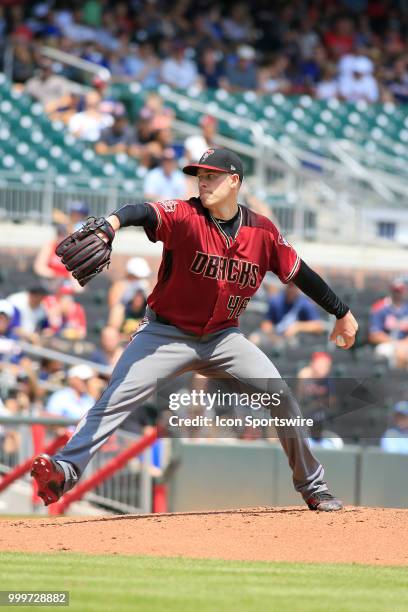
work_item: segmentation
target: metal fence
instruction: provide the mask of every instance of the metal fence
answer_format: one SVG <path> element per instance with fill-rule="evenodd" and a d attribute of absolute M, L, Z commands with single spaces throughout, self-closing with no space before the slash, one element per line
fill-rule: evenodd
<path fill-rule="evenodd" d="M 152 502 L 151 449 L 147 449 L 144 453 L 130 461 L 126 466 L 118 471 L 94 490 L 85 495 L 84 500 L 101 506 L 112 511 L 120 512 L 147 513 L 151 512 Z M 52 429 L 47 428 L 47 443 L 55 437 L 55 426 L 72 426 L 73 420 L 60 418 L 23 416 L 17 417 L 6 416 L 3 412 L 0 416 L 0 473 L 6 474 L 34 454 L 31 425 L 36 424 L 53 425 Z M 84 473 L 83 478 L 87 478 L 141 436 L 126 431 L 118 430 L 93 458 Z M 7 452 L 7 440 L 12 433 L 17 443 L 14 452 Z M 28 473 L 24 477 L 24 482 L 31 482 L 30 477 Z"/>
<path fill-rule="evenodd" d="M 102 216 L 118 207 L 119 203 L 131 199 L 139 200 L 144 196 L 137 188 L 137 183 L 132 183 L 133 191 L 124 191 L 123 186 L 113 179 L 109 180 L 98 179 L 95 188 L 81 187 L 75 182 L 73 177 L 70 185 L 70 177 L 64 177 L 67 183 L 63 186 L 58 186 L 58 176 L 50 175 L 27 173 L 24 177 L 12 172 L 0 172 L 0 220 L 31 221 L 51 225 L 53 209 L 58 209 L 64 212 L 68 211 L 69 203 L 75 200 L 85 200 L 89 206 L 92 216 Z"/>
<path fill-rule="evenodd" d="M 149 470 L 151 463 L 151 450 L 147 449 L 144 453 L 130 461 L 126 466 L 100 485 L 93 491 L 86 494 L 85 499 L 90 502 L 99 504 L 111 510 L 127 513 L 142 512 L 146 513 L 151 512 L 152 504 L 152 480 Z M 107 462 L 139 437 L 119 429 L 92 459 L 84 475 L 85 478 L 102 467 Z"/>

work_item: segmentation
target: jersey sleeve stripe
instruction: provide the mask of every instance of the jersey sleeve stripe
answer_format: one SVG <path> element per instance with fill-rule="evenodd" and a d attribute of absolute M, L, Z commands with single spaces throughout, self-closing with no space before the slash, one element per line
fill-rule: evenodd
<path fill-rule="evenodd" d="M 301 257 L 297 256 L 295 263 L 290 273 L 286 279 L 284 281 L 285 284 L 290 282 L 290 281 L 296 274 L 299 268 L 300 264 L 300 258 Z"/>
<path fill-rule="evenodd" d="M 156 213 L 157 217 L 158 224 L 157 225 L 156 231 L 159 230 L 162 224 L 162 220 L 160 212 L 158 208 L 154 203 L 148 202 L 149 205 L 152 206 Z"/>

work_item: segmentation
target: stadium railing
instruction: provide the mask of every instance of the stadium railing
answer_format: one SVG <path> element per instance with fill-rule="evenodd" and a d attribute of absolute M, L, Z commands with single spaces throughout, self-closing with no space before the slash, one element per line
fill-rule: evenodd
<path fill-rule="evenodd" d="M 114 512 L 130 513 L 147 513 L 152 511 L 153 479 L 151 472 L 151 455 L 149 449 L 158 436 L 155 431 L 142 436 L 125 431 L 118 430 L 100 450 L 87 467 L 80 483 L 67 498 L 63 495 L 60 506 L 54 504 L 49 507 L 50 514 L 63 513 L 72 502 L 81 499 Z M 26 484 L 30 484 L 29 470 L 33 456 L 41 452 L 53 453 L 68 441 L 69 435 L 65 432 L 55 437 L 55 427 L 71 427 L 77 424 L 76 420 L 50 416 L 36 416 L 24 415 L 16 416 L 0 415 L 0 423 L 6 430 L 11 428 L 19 432 L 21 441 L 17 459 L 12 467 L 4 461 L 4 456 L 0 451 L 0 473 L 4 475 L 0 483 L 0 491 L 4 491 L 18 478 L 22 478 Z M 33 431 L 35 427 L 47 428 L 42 437 L 43 442 L 41 446 L 36 445 Z M 38 498 L 33 497 L 33 508 L 38 505 Z M 140 454 L 140 460 L 134 460 Z"/>

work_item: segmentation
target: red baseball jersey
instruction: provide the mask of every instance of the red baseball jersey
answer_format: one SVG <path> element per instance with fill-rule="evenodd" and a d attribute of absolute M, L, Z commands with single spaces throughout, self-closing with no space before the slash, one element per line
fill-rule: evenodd
<path fill-rule="evenodd" d="M 150 204 L 157 214 L 157 226 L 155 230 L 144 228 L 151 242 L 162 241 L 164 245 L 162 260 L 159 270 L 157 283 L 148 299 L 149 306 L 159 315 L 178 328 L 199 335 L 209 334 L 230 327 L 237 326 L 239 317 L 260 285 L 267 271 L 273 271 L 284 284 L 293 279 L 299 269 L 300 259 L 293 247 L 284 239 L 274 224 L 267 218 L 239 204 L 239 223 L 237 231 L 233 238 L 223 231 L 222 226 L 201 203 L 199 198 L 192 198 L 188 201 L 180 200 L 160 201 Z"/>

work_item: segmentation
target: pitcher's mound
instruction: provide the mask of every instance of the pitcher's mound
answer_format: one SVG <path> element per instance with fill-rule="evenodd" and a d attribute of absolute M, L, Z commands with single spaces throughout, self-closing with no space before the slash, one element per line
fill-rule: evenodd
<path fill-rule="evenodd" d="M 9 551 L 42 552 L 65 551 L 92 553 L 170 556 L 248 560 L 337 563 L 342 562 L 393 565 L 408 565 L 408 510 L 352 507 L 333 513 L 313 512 L 305 508 L 262 508 L 153 515 L 131 515 L 96 518 L 64 518 L 5 520 L 1 522 L 0 550 Z"/>

